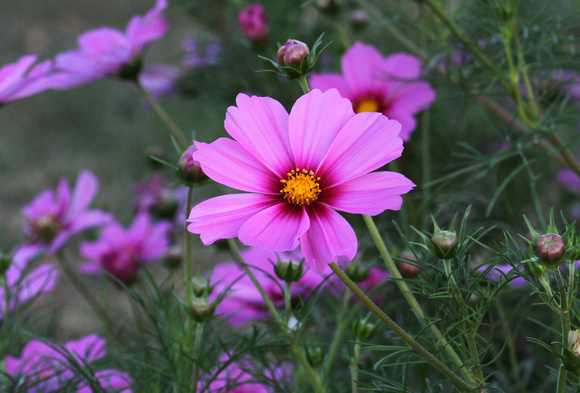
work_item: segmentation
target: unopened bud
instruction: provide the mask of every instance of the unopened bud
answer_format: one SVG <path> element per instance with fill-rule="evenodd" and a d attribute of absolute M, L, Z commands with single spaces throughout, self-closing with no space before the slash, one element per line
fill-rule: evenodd
<path fill-rule="evenodd" d="M 541 262 L 548 266 L 557 266 L 562 262 L 566 248 L 565 242 L 559 234 L 550 233 L 540 236 L 536 243 L 536 251 Z"/>
<path fill-rule="evenodd" d="M 291 260 L 281 260 L 274 266 L 274 270 L 277 277 L 289 283 L 298 281 L 302 277 L 303 271 L 303 260 L 298 262 Z"/>
<path fill-rule="evenodd" d="M 369 314 L 366 318 L 359 318 L 355 319 L 352 325 L 352 328 L 355 335 L 360 341 L 364 341 L 368 340 L 373 337 L 377 330 L 378 324 L 370 321 L 371 317 Z"/>
<path fill-rule="evenodd" d="M 197 297 L 208 297 L 211 293 L 213 288 L 209 285 L 209 280 L 198 275 L 196 275 L 191 279 L 193 293 Z"/>
<path fill-rule="evenodd" d="M 525 265 L 527 271 L 531 276 L 539 278 L 540 277 L 546 272 L 546 266 L 535 262 L 532 262 Z"/>
<path fill-rule="evenodd" d="M 368 23 L 370 18 L 369 17 L 368 13 L 364 10 L 360 9 L 352 11 L 349 15 L 349 20 L 353 28 L 357 29 L 361 29 L 365 27 Z"/>
<path fill-rule="evenodd" d="M 307 360 L 312 367 L 316 367 L 320 365 L 323 361 L 325 356 L 325 354 L 323 350 L 320 346 L 307 346 L 306 349 Z"/>
<path fill-rule="evenodd" d="M 399 269 L 401 274 L 404 278 L 413 278 L 417 276 L 421 272 L 421 268 L 413 264 L 401 260 L 398 264 Z M 411 252 L 404 252 L 400 254 L 400 257 L 404 259 L 416 261 L 415 255 Z"/>
<path fill-rule="evenodd" d="M 359 263 L 355 262 L 349 265 L 345 270 L 346 275 L 354 282 L 360 282 L 366 280 L 369 276 L 370 267 L 363 266 Z"/>
<path fill-rule="evenodd" d="M 281 66 L 299 67 L 301 63 L 306 57 L 310 55 L 310 51 L 307 45 L 299 40 L 289 39 L 284 45 L 280 47 L 277 53 L 278 64 Z"/>
<path fill-rule="evenodd" d="M 435 232 L 431 240 L 433 244 L 433 250 L 436 257 L 443 259 L 449 259 L 454 258 L 457 252 L 458 238 L 456 233 L 454 232 L 444 230 L 440 230 Z"/>
<path fill-rule="evenodd" d="M 202 170 L 201 166 L 198 161 L 195 161 L 192 156 L 194 152 L 198 150 L 195 145 L 191 145 L 182 155 L 178 163 L 179 175 L 183 183 L 189 186 L 198 184 L 202 182 L 208 178 Z"/>
<path fill-rule="evenodd" d="M 207 298 L 196 297 L 191 301 L 190 306 L 190 311 L 192 316 L 195 321 L 200 322 L 204 322 L 209 320 L 213 315 L 215 311 L 215 305 L 209 302 Z"/>

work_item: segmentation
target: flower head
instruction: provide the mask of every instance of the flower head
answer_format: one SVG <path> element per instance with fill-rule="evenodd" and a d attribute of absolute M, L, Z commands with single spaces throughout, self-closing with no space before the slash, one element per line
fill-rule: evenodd
<path fill-rule="evenodd" d="M 265 41 L 267 39 L 269 32 L 269 27 L 268 22 L 264 8 L 260 3 L 255 3 L 250 5 L 238 13 L 238 21 L 241 29 L 246 38 L 251 42 L 258 43 Z"/>
<path fill-rule="evenodd" d="M 312 75 L 310 79 L 310 87 L 324 91 L 335 87 L 342 96 L 349 99 L 352 103 L 355 112 L 379 112 L 401 123 L 401 131 L 399 136 L 405 141 L 409 140 L 411 132 L 416 128 L 416 122 L 413 115 L 429 106 L 435 97 L 435 93 L 427 82 L 419 80 L 421 72 L 419 60 L 412 55 L 401 53 L 391 55 L 385 58 L 372 46 L 357 42 L 348 50 L 344 54 L 341 61 L 343 74 L 326 74 Z"/>
<path fill-rule="evenodd" d="M 80 248 L 82 256 L 87 259 L 78 267 L 84 274 L 102 274 L 105 270 L 123 282 L 130 282 L 135 278 L 140 268 L 140 264 L 151 262 L 163 256 L 167 251 L 169 246 L 168 233 L 171 228 L 170 224 L 166 222 L 152 223 L 146 213 L 139 213 L 129 228 L 125 230 L 121 225 L 115 222 L 111 223 L 102 230 L 100 238 L 94 242 L 84 242 Z"/>
<path fill-rule="evenodd" d="M 291 250 L 300 245 L 307 264 L 314 270 L 320 272 L 340 255 L 353 260 L 357 250 L 357 240 L 353 228 L 336 210 L 357 214 L 376 215 L 388 209 L 399 210 L 403 201 L 400 195 L 412 189 L 414 184 L 404 176 L 391 172 L 371 172 L 400 156 L 403 149 L 401 140 L 398 136 L 401 124 L 378 113 L 367 112 L 355 114 L 349 101 L 341 97 L 334 88 L 326 92 L 315 90 L 299 98 L 289 114 L 278 101 L 265 97 L 249 97 L 240 93 L 237 98 L 237 107 L 229 107 L 224 127 L 235 140 L 221 138 L 211 144 L 196 142 L 198 150 L 192 157 L 201 164 L 204 173 L 214 180 L 247 193 L 220 196 L 203 202 L 193 208 L 188 219 L 190 232 L 199 233 L 203 242 L 208 245 L 219 239 L 237 237 L 246 245 L 277 251 Z"/>
<path fill-rule="evenodd" d="M 55 68 L 60 71 L 56 79 L 55 88 L 68 89 L 113 75 L 117 75 L 125 79 L 135 80 L 140 70 L 141 64 L 140 60 L 141 53 L 147 44 L 162 37 L 167 31 L 169 26 L 163 12 L 167 6 L 167 0 L 157 0 L 155 7 L 142 16 L 134 16 L 127 25 L 125 32 L 109 27 L 101 27 L 84 33 L 78 39 L 78 49 L 65 52 L 57 56 L 55 60 Z"/>
<path fill-rule="evenodd" d="M 53 66 L 51 61 L 44 61 L 33 66 L 37 59 L 36 55 L 27 55 L 22 57 L 15 63 L 7 64 L 0 68 L 0 105 L 38 93 L 52 87 L 53 80 L 51 74 Z"/>
<path fill-rule="evenodd" d="M 44 392 L 61 391 L 62 386 L 72 386 L 77 383 L 73 365 L 69 359 L 74 358 L 75 362 L 84 365 L 98 360 L 104 357 L 106 352 L 104 339 L 94 333 L 81 339 L 67 342 L 62 348 L 39 340 L 31 340 L 23 349 L 20 358 L 10 356 L 6 356 L 6 371 L 9 375 L 23 377 L 28 392 Z M 118 392 L 130 393 L 129 384 L 130 379 L 127 374 L 116 370 L 103 370 L 95 372 L 95 376 L 103 388 L 112 387 L 119 389 L 126 388 Z M 81 382 L 81 387 L 73 391 L 84 393 L 91 391 Z"/>
<path fill-rule="evenodd" d="M 91 173 L 86 170 L 79 174 L 75 187 L 72 191 L 66 178 L 60 181 L 56 190 L 46 190 L 41 193 L 28 205 L 23 208 L 22 212 L 25 217 L 24 232 L 34 238 L 35 243 L 48 246 L 48 253 L 55 252 L 62 247 L 71 236 L 88 228 L 102 225 L 108 223 L 112 218 L 109 214 L 98 210 L 88 209 L 89 205 L 95 197 L 99 187 L 97 178 Z"/>
<path fill-rule="evenodd" d="M 44 294 L 55 288 L 58 272 L 54 265 L 45 263 L 39 265 L 31 269 L 32 262 L 38 255 L 41 251 L 41 247 L 36 245 L 22 245 L 15 250 L 5 274 L 9 291 L 10 301 L 10 311 L 14 310 L 20 305 L 36 297 Z M 0 287 L 0 319 L 3 319 L 6 309 L 6 294 L 3 287 Z"/>

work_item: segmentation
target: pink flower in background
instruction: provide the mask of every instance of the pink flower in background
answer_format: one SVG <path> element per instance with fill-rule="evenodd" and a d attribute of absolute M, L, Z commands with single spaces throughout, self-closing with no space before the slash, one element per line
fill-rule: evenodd
<path fill-rule="evenodd" d="M 264 41 L 268 38 L 269 30 L 269 26 L 264 7 L 259 3 L 255 3 L 250 5 L 238 13 L 238 21 L 241 29 L 245 37 L 251 42 L 259 43 Z"/>
<path fill-rule="evenodd" d="M 79 269 L 86 274 L 102 274 L 105 270 L 123 282 L 130 282 L 135 278 L 142 264 L 149 263 L 164 256 L 169 247 L 168 233 L 172 226 L 166 222 L 152 223 L 146 213 L 139 213 L 129 228 L 125 230 L 119 223 L 113 222 L 103 228 L 99 239 L 94 242 L 85 242 L 81 244 L 80 249 L 81 255 L 88 260 L 81 263 Z"/>
<path fill-rule="evenodd" d="M 167 6 L 167 0 L 157 0 L 155 7 L 143 16 L 135 16 L 129 22 L 125 32 L 109 27 L 102 27 L 84 33 L 78 39 L 79 49 L 68 51 L 58 55 L 55 60 L 55 68 L 60 71 L 55 84 L 55 88 L 66 89 L 107 77 L 115 74 L 127 79 L 134 79 L 140 70 L 140 57 L 142 52 L 147 44 L 164 36 L 169 27 L 168 20 L 163 16 L 163 12 Z"/>
<path fill-rule="evenodd" d="M 385 58 L 372 46 L 357 42 L 344 53 L 341 62 L 343 74 L 313 74 L 309 81 L 312 88 L 324 91 L 335 87 L 342 96 L 351 100 L 355 113 L 366 112 L 379 112 L 401 123 L 401 131 L 399 136 L 405 141 L 409 140 L 411 132 L 415 129 L 416 125 L 414 114 L 430 106 L 435 97 L 435 93 L 427 82 L 420 81 L 421 71 L 419 60 L 412 55 L 401 53 L 391 55 Z"/>
<path fill-rule="evenodd" d="M 193 208 L 188 219 L 190 232 L 201 234 L 201 239 L 206 245 L 223 238 L 237 237 L 246 245 L 277 251 L 293 250 L 300 244 L 307 264 L 315 271 L 320 272 L 340 255 L 351 261 L 357 250 L 357 240 L 353 228 L 336 210 L 356 214 L 376 215 L 388 209 L 399 210 L 402 203 L 401 195 L 412 189 L 415 185 L 401 174 L 390 172 L 371 172 L 400 156 L 403 149 L 402 142 L 398 135 L 401 124 L 378 113 L 367 112 L 354 114 L 350 101 L 341 97 L 334 88 L 326 92 L 315 90 L 298 98 L 289 115 L 279 101 L 266 97 L 249 97 L 243 94 L 237 96 L 237 107 L 228 108 L 224 127 L 235 140 L 221 138 L 211 144 L 196 142 L 197 151 L 193 155 L 207 176 L 218 182 L 247 193 L 220 196 L 203 202 Z"/>
<path fill-rule="evenodd" d="M 177 191 L 163 184 L 163 181 L 161 172 L 155 172 L 150 178 L 145 181 L 140 183 L 135 187 L 135 191 L 138 197 L 134 205 L 136 213 L 146 212 L 156 219 L 161 219 L 170 220 L 174 219 L 177 211 L 179 207 Z M 180 215 L 180 225 L 182 219 L 183 215 Z"/>
<path fill-rule="evenodd" d="M 201 49 L 198 40 L 192 36 L 183 41 L 184 57 L 182 62 L 184 69 L 192 69 L 205 66 L 213 65 L 217 63 L 218 57 L 222 52 L 222 46 L 218 43 L 212 43 Z"/>
<path fill-rule="evenodd" d="M 580 179 L 576 173 L 570 169 L 563 169 L 558 172 L 557 177 L 558 182 L 564 187 L 571 191 L 576 193 L 580 192 Z"/>
<path fill-rule="evenodd" d="M 51 74 L 53 66 L 51 61 L 44 61 L 33 66 L 37 59 L 36 55 L 27 55 L 20 58 L 17 62 L 5 65 L 0 68 L 0 105 L 19 99 L 30 96 L 48 89 L 52 87 L 53 80 Z"/>
<path fill-rule="evenodd" d="M 10 301 L 10 311 L 15 310 L 19 305 L 53 290 L 55 286 L 58 275 L 58 271 L 54 265 L 45 263 L 36 265 L 32 264 L 33 260 L 38 256 L 41 251 L 41 247 L 36 245 L 24 245 L 17 248 L 14 252 L 11 258 L 11 262 L 5 274 L 9 291 Z M 6 294 L 3 287 L 0 285 L 0 319 L 3 319 L 6 312 Z"/>
<path fill-rule="evenodd" d="M 225 297 L 217 306 L 216 313 L 222 314 L 227 317 L 229 322 L 235 325 L 239 325 L 253 320 L 267 318 L 269 312 L 260 293 L 241 267 L 235 262 L 228 262 L 215 265 L 211 275 L 211 285 L 215 286 L 211 296 L 213 300 L 227 290 Z M 283 290 L 285 282 L 277 277 L 273 267 L 279 259 L 300 262 L 302 256 L 299 250 L 278 253 L 257 248 L 251 248 L 241 252 L 244 260 L 250 267 L 258 280 L 270 298 L 279 306 L 284 305 Z M 306 300 L 317 286 L 325 280 L 325 276 L 315 272 L 304 266 L 303 276 L 291 285 L 291 297 Z"/>
<path fill-rule="evenodd" d="M 24 378 L 28 392 L 45 392 L 60 391 L 65 386 L 74 386 L 78 374 L 73 371 L 75 366 L 68 360 L 74 356 L 75 361 L 83 365 L 96 361 L 104 357 L 106 352 L 104 339 L 94 333 L 78 340 L 68 342 L 61 348 L 55 345 L 51 345 L 39 340 L 31 340 L 23 349 L 20 357 L 6 356 L 6 372 L 12 376 Z M 102 387 L 126 388 L 121 392 L 130 393 L 129 385 L 131 380 L 128 374 L 113 370 L 102 370 L 94 373 Z M 80 387 L 77 392 L 87 392 L 86 387 Z M 124 384 L 120 383 L 119 379 L 123 380 Z"/>
<path fill-rule="evenodd" d="M 517 287 L 526 286 L 527 282 L 524 276 L 521 275 L 521 273 L 525 273 L 523 266 L 521 267 L 519 275 L 516 269 L 515 269 L 510 265 L 497 265 L 487 274 L 486 279 L 494 281 L 499 281 L 503 279 L 511 273 L 515 275 L 509 282 L 510 285 Z M 487 266 L 482 266 L 477 270 L 484 270 Z"/>
<path fill-rule="evenodd" d="M 24 232 L 34 238 L 35 243 L 46 245 L 49 253 L 53 253 L 60 249 L 71 236 L 92 227 L 98 226 L 108 223 L 112 218 L 109 214 L 98 210 L 87 209 L 98 191 L 99 185 L 97 178 L 88 171 L 84 171 L 79 174 L 75 187 L 72 191 L 66 178 L 60 181 L 56 190 L 46 190 L 41 193 L 28 205 L 23 208 L 22 212 L 25 217 Z"/>
<path fill-rule="evenodd" d="M 178 67 L 166 64 L 153 64 L 144 68 L 139 75 L 139 83 L 145 90 L 155 98 L 158 99 L 162 97 L 174 94 L 177 92 L 177 82 L 182 74 Z"/>

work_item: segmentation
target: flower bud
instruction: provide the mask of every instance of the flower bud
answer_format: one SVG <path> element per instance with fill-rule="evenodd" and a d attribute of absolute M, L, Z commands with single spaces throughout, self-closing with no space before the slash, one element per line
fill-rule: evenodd
<path fill-rule="evenodd" d="M 345 270 L 346 275 L 354 282 L 360 282 L 366 280 L 369 276 L 370 267 L 364 266 L 357 262 L 352 262 Z"/>
<path fill-rule="evenodd" d="M 303 274 L 303 267 L 304 259 L 298 262 L 291 260 L 281 260 L 274 266 L 274 270 L 277 277 L 289 283 L 299 281 Z"/>
<path fill-rule="evenodd" d="M 526 271 L 527 271 L 529 275 L 539 278 L 540 277 L 544 274 L 546 270 L 546 266 L 535 262 L 530 262 L 532 263 L 525 264 Z"/>
<path fill-rule="evenodd" d="M 325 354 L 321 346 L 307 346 L 306 349 L 306 353 L 307 359 L 309 363 L 312 367 L 316 367 L 320 365 L 323 361 L 325 356 Z"/>
<path fill-rule="evenodd" d="M 433 246 L 433 251 L 435 255 L 439 258 L 444 259 L 449 259 L 454 258 L 457 252 L 458 238 L 456 233 L 451 231 L 441 230 L 436 231 L 431 239 Z"/>
<path fill-rule="evenodd" d="M 352 328 L 354 333 L 358 340 L 363 341 L 368 340 L 373 337 L 377 330 L 378 324 L 370 321 L 371 316 L 370 314 L 363 318 L 358 318 L 353 321 Z"/>
<path fill-rule="evenodd" d="M 201 166 L 198 161 L 195 161 L 192 156 L 194 152 L 198 150 L 195 145 L 191 145 L 182 155 L 178 162 L 179 176 L 184 184 L 190 186 L 198 184 L 202 182 L 208 178 L 202 170 Z"/>
<path fill-rule="evenodd" d="M 302 62 L 306 57 L 310 55 L 310 51 L 307 45 L 299 40 L 289 39 L 284 45 L 280 47 L 277 53 L 278 64 L 281 66 L 299 67 Z"/>
<path fill-rule="evenodd" d="M 563 347 L 561 355 L 555 351 L 556 354 L 561 357 L 561 359 L 566 369 L 571 372 L 578 374 L 580 374 L 580 330 L 574 330 L 568 332 L 568 347 Z"/>
<path fill-rule="evenodd" d="M 562 262 L 566 248 L 565 242 L 560 235 L 553 233 L 549 233 L 539 237 L 536 243 L 536 251 L 541 263 L 542 263 L 548 266 L 557 266 Z"/>
<path fill-rule="evenodd" d="M 568 346 L 570 350 L 578 356 L 580 357 L 580 330 L 571 330 L 568 335 Z"/>
<path fill-rule="evenodd" d="M 421 272 L 421 268 L 413 264 L 400 260 L 398 264 L 399 269 L 401 274 L 404 278 L 413 278 L 417 276 Z M 400 254 L 400 258 L 404 259 L 416 261 L 415 255 L 411 252 L 406 251 Z"/>
<path fill-rule="evenodd" d="M 265 11 L 262 5 L 258 3 L 254 3 L 238 13 L 238 21 L 241 29 L 245 37 L 252 43 L 262 43 L 268 38 L 269 32 L 269 27 Z"/>
<path fill-rule="evenodd" d="M 196 297 L 191 301 L 190 306 L 190 311 L 191 315 L 195 321 L 200 322 L 204 322 L 209 320 L 213 315 L 215 311 L 215 305 L 209 302 L 208 298 Z"/>
<path fill-rule="evenodd" d="M 209 278 L 204 278 L 199 275 L 195 275 L 191 280 L 193 293 L 197 297 L 206 297 L 210 295 L 213 289 L 209 282 Z"/>
<path fill-rule="evenodd" d="M 349 15 L 349 21 L 354 29 L 360 29 L 365 28 L 369 21 L 369 16 L 367 12 L 364 10 L 360 9 L 352 11 Z"/>

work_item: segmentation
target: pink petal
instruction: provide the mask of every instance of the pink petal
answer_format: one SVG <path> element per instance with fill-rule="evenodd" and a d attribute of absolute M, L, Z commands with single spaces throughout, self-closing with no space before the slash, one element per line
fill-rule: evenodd
<path fill-rule="evenodd" d="M 364 112 L 358 114 L 345 125 L 336 138 L 319 168 L 316 172 L 321 178 L 322 188 L 345 182 L 372 171 L 400 156 L 403 149 L 402 140 L 397 136 L 400 129 L 400 124 L 394 120 L 390 120 L 381 114 L 374 112 Z"/>
<path fill-rule="evenodd" d="M 105 339 L 101 338 L 96 334 L 89 334 L 91 335 L 82 338 L 78 340 L 70 341 L 65 344 L 65 348 L 69 351 L 78 355 L 80 359 L 87 361 L 94 361 L 102 358 L 106 353 L 105 345 L 106 343 Z"/>
<path fill-rule="evenodd" d="M 226 138 L 221 138 L 210 144 L 195 142 L 195 146 L 199 149 L 193 155 L 193 159 L 200 163 L 203 171 L 206 175 L 217 182 L 242 191 L 262 193 L 274 193 L 279 195 L 280 185 L 280 177 L 274 174 L 249 152 L 239 143 L 233 140 Z"/>
<path fill-rule="evenodd" d="M 286 202 L 281 202 L 261 211 L 250 218 L 241 226 L 238 236 L 241 242 L 246 245 L 278 251 L 282 251 L 291 250 L 297 247 L 299 243 L 298 238 L 304 234 L 308 229 L 309 223 L 308 215 L 304 209 L 291 206 Z"/>
<path fill-rule="evenodd" d="M 88 207 L 98 192 L 99 186 L 98 180 L 90 171 L 84 171 L 79 174 L 76 182 L 67 215 L 67 218 L 76 216 L 77 215 Z"/>
<path fill-rule="evenodd" d="M 296 167 L 300 169 L 315 170 L 338 134 L 342 128 L 354 115 L 351 102 L 347 99 L 341 97 L 336 89 L 331 89 L 323 93 L 319 90 L 315 90 L 300 97 L 294 105 L 290 114 L 289 123 L 290 142 L 294 153 Z"/>
<path fill-rule="evenodd" d="M 0 70 L 0 90 L 4 90 L 9 86 L 21 80 L 31 65 L 36 61 L 37 57 L 36 55 L 27 55 L 20 58 L 16 63 L 10 64 L 3 66 Z"/>
<path fill-rule="evenodd" d="M 430 106 L 431 102 L 435 99 L 435 93 L 427 82 L 415 82 L 404 85 L 401 85 L 392 98 L 388 105 L 390 112 L 397 112 L 414 114 Z"/>
<path fill-rule="evenodd" d="M 323 272 L 327 265 L 336 260 L 337 257 L 343 256 L 350 260 L 352 260 L 356 254 L 358 244 L 355 233 L 349 223 L 339 214 L 323 203 L 317 203 L 316 208 L 309 211 L 310 223 L 310 227 L 306 233 L 300 238 L 300 243 L 306 262 L 313 271 L 318 272 Z"/>
<path fill-rule="evenodd" d="M 311 89 L 316 89 L 320 90 L 324 92 L 330 89 L 336 88 L 342 97 L 347 98 L 351 100 L 355 97 L 350 86 L 342 75 L 338 74 L 313 74 L 310 78 L 309 82 Z"/>
<path fill-rule="evenodd" d="M 376 215 L 381 213 L 385 210 L 399 210 L 401 206 L 402 202 L 401 194 L 405 194 L 415 186 L 411 181 L 401 174 L 393 172 L 375 172 L 370 173 L 328 189 L 325 189 L 324 202 L 336 209 L 346 212 L 356 214 Z"/>
<path fill-rule="evenodd" d="M 229 134 L 266 166 L 272 170 L 280 178 L 293 168 L 293 158 L 291 153 L 288 132 L 288 114 L 282 105 L 277 101 L 268 97 L 249 97 L 243 94 L 238 94 L 236 101 L 237 107 L 233 106 L 228 108 L 224 125 Z"/>
<path fill-rule="evenodd" d="M 377 49 L 370 45 L 366 45 L 360 42 L 356 42 L 350 49 L 345 52 L 341 60 L 341 65 L 344 77 L 346 81 L 350 86 L 354 94 L 358 96 L 373 91 L 380 91 L 385 89 L 384 82 L 384 77 L 381 76 L 380 69 L 383 63 L 383 58 L 381 54 Z"/>
<path fill-rule="evenodd" d="M 394 112 L 389 109 L 388 113 L 383 113 L 391 119 L 398 121 L 401 125 L 401 130 L 398 136 L 404 141 L 408 141 L 412 133 L 416 127 L 416 121 L 412 114 L 410 114 L 407 112 Z"/>
<path fill-rule="evenodd" d="M 124 34 L 119 30 L 109 27 L 103 27 L 88 31 L 79 36 L 78 43 L 83 52 L 96 56 L 113 48 L 127 48 L 127 42 Z"/>
<path fill-rule="evenodd" d="M 383 60 L 380 66 L 380 74 L 388 79 L 400 81 L 402 82 L 419 78 L 421 74 L 421 67 L 419 59 L 412 55 L 404 53 L 397 53 L 389 56 Z"/>
<path fill-rule="evenodd" d="M 193 208 L 187 221 L 192 223 L 187 228 L 190 232 L 200 234 L 202 242 L 207 245 L 219 239 L 236 237 L 243 223 L 254 215 L 275 203 L 272 197 L 259 194 L 233 194 L 216 197 L 200 203 Z"/>

